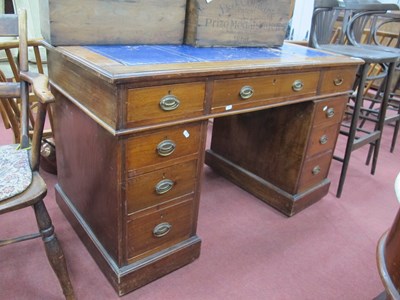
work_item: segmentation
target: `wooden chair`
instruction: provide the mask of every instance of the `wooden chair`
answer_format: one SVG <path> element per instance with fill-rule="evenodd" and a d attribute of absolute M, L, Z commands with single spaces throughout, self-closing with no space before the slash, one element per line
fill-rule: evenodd
<path fill-rule="evenodd" d="M 390 299 L 400 299 L 400 208 L 391 227 L 379 240 L 377 248 L 377 263 L 380 276 L 385 288 L 385 291 L 375 299 L 379 300 Z M 395 181 L 395 189 L 398 201 L 400 202 L 400 172 Z"/>
<path fill-rule="evenodd" d="M 18 53 L 19 44 L 18 40 L 9 40 L 0 42 L 0 53 L 5 54 L 8 64 L 8 72 L 6 72 L 8 76 L 3 71 L 0 77 L 0 82 L 6 82 L 11 81 L 16 82 L 20 82 L 19 70 L 19 66 L 15 58 L 15 53 Z M 4 107 L 0 107 L 0 111 L 2 111 L 2 116 L 7 116 L 3 119 L 6 129 L 11 129 L 14 134 L 15 142 L 18 143 L 20 127 L 19 123 L 19 106 L 16 99 L 11 98 L 7 100 L 12 107 L 12 112 L 7 111 Z M 33 40 L 28 40 L 28 47 L 33 50 L 34 55 L 34 59 L 33 63 L 35 64 L 38 73 L 44 74 L 43 64 L 39 48 L 41 45 L 42 40 L 38 39 Z M 31 127 L 34 127 L 34 120 L 32 111 L 36 105 L 36 96 L 32 93 L 30 93 L 30 107 L 29 114 Z M 52 129 L 46 130 L 43 132 L 44 138 L 50 138 L 52 135 Z M 50 128 L 52 128 L 52 116 L 50 106 L 48 106 L 48 111 L 50 124 Z M 3 104 L 6 100 L 2 100 Z M 7 124 L 7 120 L 10 124 Z"/>
<path fill-rule="evenodd" d="M 43 241 L 48 259 L 59 280 L 64 294 L 67 299 L 74 299 L 74 292 L 69 277 L 63 252 L 56 237 L 52 223 L 43 200 L 47 193 L 46 184 L 39 174 L 38 169 L 40 157 L 40 148 L 46 113 L 47 104 L 55 100 L 48 88 L 48 81 L 45 75 L 28 71 L 27 41 L 26 34 L 26 11 L 22 10 L 18 15 L 0 15 L 0 36 L 19 36 L 19 72 L 20 82 L 0 82 L 0 98 L 21 98 L 21 123 L 20 144 L 0 146 L 0 215 L 9 212 L 18 210 L 29 206 L 33 207 L 38 226 L 40 232 L 6 240 L 0 240 L 0 246 L 5 246 L 13 243 L 41 237 Z M 32 138 L 29 134 L 29 92 L 30 86 L 37 97 L 38 102 Z"/>
<path fill-rule="evenodd" d="M 56 155 L 53 131 L 53 121 L 51 105 L 48 105 L 47 110 L 47 119 L 50 125 L 48 129 L 44 129 L 41 151 L 41 167 L 46 171 L 53 174 L 57 174 L 56 161 Z M 1 100 L 0 107 L 0 112 L 4 125 L 6 129 L 11 129 L 14 135 L 14 141 L 18 144 L 20 136 L 20 104 L 19 106 L 20 99 L 12 98 L 5 98 Z M 18 63 L 15 58 L 15 53 L 17 53 L 19 45 L 17 40 L 10 40 L 8 41 L 0 42 L 0 53 L 4 53 L 7 58 L 8 64 L 8 77 L 5 76 L 4 73 L 0 73 L 0 82 L 19 82 L 20 80 Z M 35 65 L 38 73 L 44 74 L 44 67 L 40 52 L 40 48 L 42 44 L 42 39 L 34 39 L 32 40 L 28 40 L 28 49 L 33 50 L 34 56 L 31 58 L 30 65 Z M 34 127 L 34 121 L 33 112 L 37 105 L 37 99 L 34 93 L 29 93 L 29 100 L 30 105 L 29 112 L 30 129 Z"/>
<path fill-rule="evenodd" d="M 364 60 L 365 64 L 360 67 L 353 88 L 355 92 L 350 98 L 351 119 L 350 124 L 343 122 L 342 127 L 341 134 L 347 137 L 345 153 L 343 157 L 334 156 L 334 159 L 343 163 L 336 196 L 341 196 L 352 152 L 366 145 L 374 143 L 375 147 L 371 169 L 371 174 L 375 173 L 379 151 L 380 142 L 389 95 L 388 89 L 385 88 L 378 124 L 373 130 L 366 130 L 359 127 L 359 123 L 362 118 L 363 104 L 366 83 L 368 79 L 389 78 L 386 82 L 390 82 L 393 75 L 395 64 L 399 58 L 397 54 L 383 51 L 376 47 L 372 48 L 359 47 L 351 40 L 357 28 L 358 23 L 353 21 L 354 14 L 360 11 L 369 11 L 374 14 L 381 13 L 385 13 L 389 9 L 399 9 L 396 5 L 377 3 L 362 4 L 350 2 L 344 6 L 337 1 L 333 0 L 316 0 L 312 21 L 309 46 L 340 54 L 359 58 Z M 343 16 L 342 27 L 347 34 L 336 39 L 337 43 L 331 44 L 333 30 L 339 16 Z M 383 72 L 377 76 L 370 76 L 369 72 L 372 66 L 377 64 L 389 66 L 387 72 Z"/>

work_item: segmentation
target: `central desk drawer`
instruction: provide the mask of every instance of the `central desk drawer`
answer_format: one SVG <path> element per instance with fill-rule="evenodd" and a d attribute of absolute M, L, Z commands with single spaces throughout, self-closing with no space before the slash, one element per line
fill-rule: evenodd
<path fill-rule="evenodd" d="M 199 83 L 192 83 L 168 85 L 133 89 L 128 90 L 127 115 L 127 120 L 128 126 L 139 125 L 143 125 L 191 117 L 199 116 L 204 113 L 205 84 L 201 82 Z"/>
<path fill-rule="evenodd" d="M 201 142 L 201 123 L 192 123 L 179 126 L 169 127 L 150 134 L 139 135 L 126 140 L 126 164 L 127 176 L 130 177 L 137 175 L 137 169 L 145 168 L 139 173 L 144 173 L 156 169 L 153 165 L 158 165 L 161 167 L 165 167 L 174 163 L 186 156 L 194 155 L 198 153 Z"/>
<path fill-rule="evenodd" d="M 251 105 L 248 103 L 258 101 L 272 102 L 277 98 L 288 98 L 295 97 L 297 100 L 299 96 L 312 96 L 316 94 L 319 76 L 320 72 L 310 72 L 306 73 L 284 74 L 246 78 L 219 80 L 214 81 L 214 89 L 212 99 L 212 107 L 213 111 L 222 111 L 239 109 Z"/>
<path fill-rule="evenodd" d="M 178 243 L 190 237 L 192 232 L 193 212 L 193 200 L 188 200 L 145 214 L 134 215 L 129 218 L 127 224 L 127 256 L 128 260 L 136 259 L 140 259 L 139 255 L 144 254 L 149 255 L 156 252 Z"/>
<path fill-rule="evenodd" d="M 156 205 L 158 205 L 165 201 L 181 196 L 194 193 L 197 165 L 197 160 L 193 160 L 191 161 L 175 165 L 142 175 L 134 177 L 127 182 L 127 192 L 126 190 L 127 208 L 128 214 Z"/>

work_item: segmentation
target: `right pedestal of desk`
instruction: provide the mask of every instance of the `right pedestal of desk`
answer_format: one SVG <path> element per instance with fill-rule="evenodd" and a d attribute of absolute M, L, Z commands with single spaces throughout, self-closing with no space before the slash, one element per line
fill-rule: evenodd
<path fill-rule="evenodd" d="M 345 96 L 306 102 L 243 114 L 230 116 L 214 119 L 211 147 L 206 153 L 205 163 L 225 177 L 286 215 L 291 216 L 319 200 L 328 192 L 330 182 L 327 177 L 335 146 L 346 101 Z"/>

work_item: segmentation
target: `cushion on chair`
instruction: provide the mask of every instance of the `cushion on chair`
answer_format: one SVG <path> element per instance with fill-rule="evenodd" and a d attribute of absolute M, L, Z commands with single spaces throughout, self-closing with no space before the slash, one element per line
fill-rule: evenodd
<path fill-rule="evenodd" d="M 0 201 L 7 199 L 16 195 L 23 192 L 29 186 L 32 181 L 32 173 L 29 160 L 28 151 L 24 149 L 22 150 L 17 150 L 18 145 L 8 145 L 0 147 Z"/>

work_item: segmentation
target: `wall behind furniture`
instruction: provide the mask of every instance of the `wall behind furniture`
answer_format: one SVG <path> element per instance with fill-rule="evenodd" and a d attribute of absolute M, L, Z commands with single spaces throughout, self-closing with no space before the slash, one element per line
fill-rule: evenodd
<path fill-rule="evenodd" d="M 311 27 L 311 21 L 314 3 L 314 0 L 296 0 L 295 3 L 293 15 L 291 22 L 287 39 L 291 40 L 300 41 L 306 41 L 308 40 L 310 25 Z"/>

